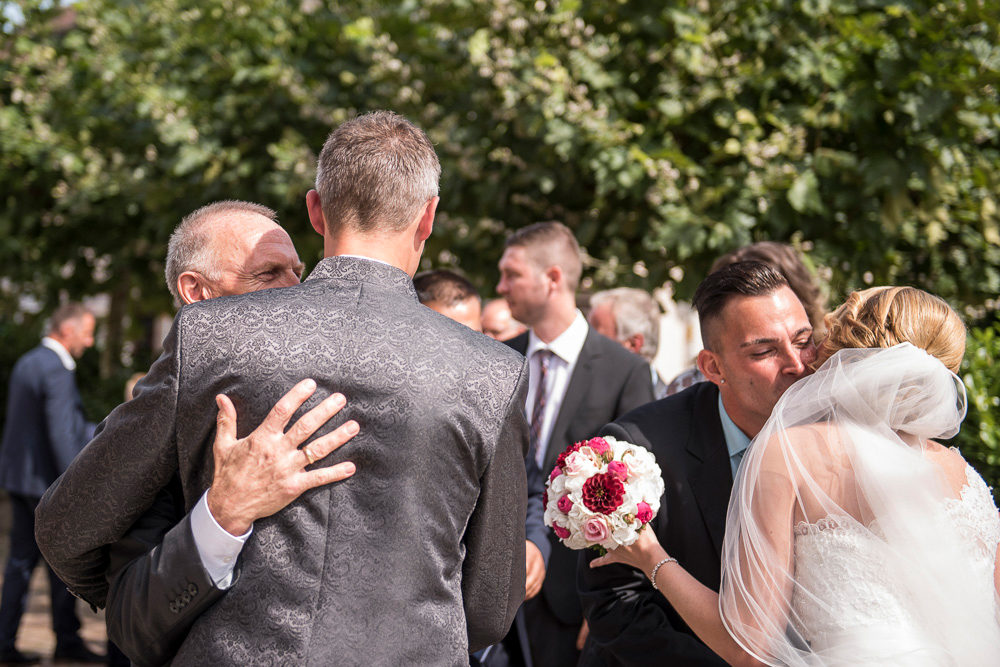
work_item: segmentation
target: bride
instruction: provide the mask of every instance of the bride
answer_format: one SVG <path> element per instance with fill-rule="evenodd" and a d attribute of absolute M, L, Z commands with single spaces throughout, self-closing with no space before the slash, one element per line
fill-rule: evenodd
<path fill-rule="evenodd" d="M 1000 521 L 987 485 L 956 451 L 931 440 L 955 436 L 965 413 L 965 389 L 956 375 L 964 352 L 965 330 L 958 316 L 943 300 L 910 287 L 879 287 L 855 293 L 827 319 L 828 335 L 820 347 L 817 373 L 794 384 L 783 397 L 742 461 L 729 506 L 720 594 L 704 587 L 665 553 L 652 530 L 644 530 L 634 546 L 617 549 L 590 563 L 593 568 L 618 561 L 642 569 L 705 643 L 732 665 L 830 665 L 983 666 L 1000 664 L 1000 573 L 996 568 Z"/>

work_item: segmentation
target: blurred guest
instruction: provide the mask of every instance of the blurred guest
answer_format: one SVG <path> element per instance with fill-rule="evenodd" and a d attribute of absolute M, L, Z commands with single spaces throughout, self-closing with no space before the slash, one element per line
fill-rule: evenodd
<path fill-rule="evenodd" d="M 420 302 L 431 309 L 476 331 L 481 331 L 481 298 L 472 283 L 456 272 L 445 269 L 435 269 L 417 273 L 412 280 Z"/>
<path fill-rule="evenodd" d="M 47 333 L 39 345 L 18 359 L 10 376 L 6 420 L 0 445 L 0 486 L 9 492 L 12 509 L 11 544 L 0 596 L 0 664 L 35 664 L 41 656 L 23 654 L 15 648 L 16 634 L 26 605 L 31 575 L 40 558 L 34 535 L 34 512 L 43 493 L 67 467 L 93 436 L 95 425 L 86 420 L 74 376 L 77 359 L 94 343 L 95 317 L 89 309 L 78 303 L 66 303 L 52 314 Z M 101 662 L 104 658 L 90 651 L 79 636 L 80 623 L 75 611 L 75 599 L 50 568 L 49 573 L 52 625 L 56 635 L 55 659 L 82 662 Z"/>
<path fill-rule="evenodd" d="M 791 245 L 772 241 L 762 241 L 745 246 L 719 257 L 712 265 L 709 271 L 709 275 L 724 267 L 737 262 L 749 260 L 759 261 L 769 265 L 780 273 L 803 305 L 814 331 L 814 340 L 821 340 L 826 332 L 823 321 L 826 314 L 826 296 L 815 274 L 807 266 L 800 252 Z M 678 375 L 667 386 L 666 395 L 671 395 L 706 379 L 697 367 L 692 367 Z"/>
<path fill-rule="evenodd" d="M 142 372 L 137 372 L 132 375 L 126 383 L 124 394 L 124 399 L 127 401 L 132 400 L 134 393 L 134 389 L 136 385 L 146 374 Z"/>
<path fill-rule="evenodd" d="M 505 341 L 523 333 L 527 330 L 526 326 L 512 317 L 509 305 L 502 297 L 488 301 L 484 306 L 481 321 L 483 333 L 492 338 L 499 341 Z"/>
<path fill-rule="evenodd" d="M 771 241 L 762 241 L 742 247 L 718 258 L 711 267 L 709 273 L 713 273 L 725 266 L 741 261 L 754 260 L 766 263 L 776 269 L 785 279 L 804 307 L 811 324 L 814 328 L 814 339 L 819 340 L 824 336 L 825 330 L 823 321 L 826 314 L 826 295 L 814 272 L 808 268 L 801 253 L 793 245 Z"/>
<path fill-rule="evenodd" d="M 666 394 L 667 385 L 653 365 L 658 350 L 661 310 L 652 296 L 643 290 L 634 288 L 617 288 L 593 294 L 590 300 L 591 309 L 588 318 L 589 325 L 599 333 L 618 342 L 625 348 L 641 357 L 649 364 L 651 381 L 655 398 L 663 398 Z"/>
<path fill-rule="evenodd" d="M 562 223 L 545 221 L 517 230 L 507 241 L 499 265 L 501 277 L 496 291 L 507 300 L 513 316 L 530 327 L 529 331 L 510 340 L 506 343 L 528 357 L 530 373 L 526 409 L 529 420 L 530 450 L 544 475 L 553 469 L 557 456 L 570 444 L 596 435 L 604 424 L 653 399 L 648 367 L 643 360 L 592 329 L 576 306 L 575 296 L 582 273 L 580 248 L 572 232 Z M 576 665 L 586 631 L 575 583 L 577 553 L 568 549 L 549 531 L 552 552 L 541 595 L 525 603 L 524 609 L 532 659 L 538 667 Z"/>

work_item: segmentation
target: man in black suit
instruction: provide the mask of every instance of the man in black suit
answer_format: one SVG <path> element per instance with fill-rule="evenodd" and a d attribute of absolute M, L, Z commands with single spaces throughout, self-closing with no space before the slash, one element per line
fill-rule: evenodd
<path fill-rule="evenodd" d="M 642 446 L 654 453 L 665 481 L 665 494 L 653 524 L 659 540 L 689 573 L 712 590 L 719 590 L 722 546 L 728 503 L 734 477 L 747 445 L 763 426 L 782 393 L 807 372 L 815 356 L 811 324 L 800 302 L 781 275 L 761 262 L 739 262 L 711 274 L 699 287 L 693 303 L 698 311 L 705 350 L 698 354 L 698 366 L 709 381 L 641 407 L 605 427 L 601 433 Z M 697 639 L 666 599 L 652 588 L 646 574 L 620 564 L 590 570 L 589 563 L 597 554 L 588 552 L 580 558 L 578 582 L 581 601 L 591 630 L 580 666 L 632 666 L 656 664 L 723 667 L 726 663 Z"/>
<path fill-rule="evenodd" d="M 94 342 L 95 317 L 82 304 L 68 303 L 55 310 L 50 320 L 49 331 L 38 346 L 28 352 L 17 361 L 10 377 L 6 421 L 0 446 L 0 486 L 9 492 L 12 509 L 11 548 L 5 570 L 0 608 L 0 664 L 32 664 L 40 658 L 21 654 L 15 647 L 15 638 L 25 607 L 31 574 L 41 557 L 34 536 L 34 510 L 46 489 L 68 466 L 93 435 L 95 426 L 86 420 L 74 377 L 75 362 Z M 63 584 L 49 569 L 53 624 L 57 641 L 54 658 L 92 662 L 103 658 L 89 651 L 78 635 L 80 624 L 75 612 L 75 600 Z"/>
<path fill-rule="evenodd" d="M 545 478 L 549 475 L 559 454 L 570 444 L 594 436 L 604 424 L 653 399 L 648 365 L 618 344 L 593 331 L 575 305 L 575 294 L 582 272 L 579 246 L 571 231 L 561 223 L 549 222 L 533 224 L 514 233 L 507 241 L 499 266 L 501 277 L 497 292 L 508 301 L 513 316 L 530 327 L 529 331 L 506 342 L 529 359 L 530 373 L 527 412 L 531 426 L 532 452 Z M 575 665 L 579 656 L 577 642 L 583 631 L 583 619 L 575 587 L 576 553 L 566 548 L 548 531 L 552 552 L 539 596 L 526 602 L 523 609 L 533 662 L 538 667 Z"/>

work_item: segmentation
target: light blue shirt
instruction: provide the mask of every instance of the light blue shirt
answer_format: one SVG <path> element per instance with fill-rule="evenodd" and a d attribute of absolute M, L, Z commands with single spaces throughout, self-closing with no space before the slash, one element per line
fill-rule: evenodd
<path fill-rule="evenodd" d="M 725 409 L 720 395 L 718 401 L 718 405 L 721 423 L 730 459 L 731 469 L 734 481 L 745 451 L 752 440 L 731 420 Z"/>

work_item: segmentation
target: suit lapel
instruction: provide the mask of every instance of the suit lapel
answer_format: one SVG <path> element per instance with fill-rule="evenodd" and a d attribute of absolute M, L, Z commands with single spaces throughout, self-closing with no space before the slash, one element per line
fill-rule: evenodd
<path fill-rule="evenodd" d="M 694 422 L 687 448 L 688 478 L 690 487 L 717 552 L 721 552 L 725 530 L 727 510 L 733 482 L 729 457 L 718 411 L 718 393 L 714 387 L 706 383 L 696 400 Z"/>
<path fill-rule="evenodd" d="M 571 443 L 566 441 L 566 432 L 571 422 L 575 418 L 582 403 L 593 382 L 594 365 L 600 354 L 594 331 L 588 328 L 587 335 L 571 377 L 552 431 L 542 470 L 551 471 L 559 454 Z"/>

